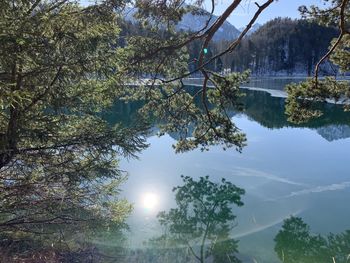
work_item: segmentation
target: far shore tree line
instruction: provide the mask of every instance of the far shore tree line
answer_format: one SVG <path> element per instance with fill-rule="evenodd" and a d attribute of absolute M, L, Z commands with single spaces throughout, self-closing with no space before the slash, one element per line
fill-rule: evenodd
<path fill-rule="evenodd" d="M 282 75 L 289 76 L 298 75 L 311 76 L 314 70 L 315 65 L 327 51 L 331 40 L 339 34 L 339 29 L 335 26 L 327 26 L 321 25 L 316 22 L 305 19 L 297 19 L 283 18 L 279 17 L 272 20 L 259 27 L 256 31 L 246 36 L 232 53 L 227 53 L 213 61 L 207 66 L 210 70 L 227 74 L 233 72 L 239 72 L 249 69 L 252 75 L 262 75 L 267 76 Z M 190 71 L 194 70 L 198 65 L 198 58 L 201 50 L 202 40 L 196 40 L 190 42 L 187 46 L 189 54 L 188 67 Z M 144 34 L 143 29 L 139 24 L 134 21 L 123 20 L 122 35 L 140 35 Z M 217 40 L 210 42 L 205 57 L 210 57 L 225 50 L 230 42 L 226 40 Z M 322 75 L 338 74 L 339 70 L 337 66 L 329 62 L 322 66 Z M 125 40 L 119 44 L 126 45 Z"/>

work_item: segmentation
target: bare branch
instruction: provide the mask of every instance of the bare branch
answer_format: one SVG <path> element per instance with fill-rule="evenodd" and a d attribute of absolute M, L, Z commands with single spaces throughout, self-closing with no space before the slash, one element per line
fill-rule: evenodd
<path fill-rule="evenodd" d="M 211 62 L 227 53 L 232 52 L 238 45 L 256 21 L 257 19 L 260 15 L 268 6 L 274 2 L 274 0 L 268 0 L 262 5 L 260 7 L 256 12 L 246 27 L 241 33 L 237 39 L 233 42 L 230 45 L 227 49 L 215 55 L 201 65 L 200 65 L 194 70 L 190 72 L 183 74 L 182 75 L 175 78 L 170 79 L 166 80 L 158 79 L 164 83 L 169 83 L 186 77 L 190 76 L 195 73 L 202 70 L 205 66 L 209 65 Z"/>

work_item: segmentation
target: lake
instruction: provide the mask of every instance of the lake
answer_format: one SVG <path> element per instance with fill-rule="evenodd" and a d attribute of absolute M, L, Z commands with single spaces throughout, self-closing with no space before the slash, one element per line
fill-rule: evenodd
<path fill-rule="evenodd" d="M 240 153 L 231 148 L 225 151 L 220 147 L 212 147 L 207 153 L 197 150 L 181 154 L 175 154 L 172 146 L 177 138 L 175 133 L 159 137 L 151 134 L 148 139 L 150 147 L 141 153 L 138 160 L 121 160 L 121 169 L 129 172 L 129 178 L 123 186 L 122 195 L 134 205 L 134 210 L 128 222 L 131 228 L 128 243 L 131 248 L 143 250 L 145 241 L 160 234 L 163 230 L 158 223 L 156 216 L 159 211 L 166 211 L 175 206 L 173 187 L 182 184 L 181 175 L 190 176 L 195 179 L 208 175 L 212 181 L 217 182 L 223 178 L 244 189 L 246 193 L 243 197 L 244 207 L 233 207 L 237 225 L 231 232 L 232 237 L 239 241 L 239 257 L 245 262 L 273 263 L 281 261 L 274 250 L 275 244 L 274 238 L 281 228 L 283 221 L 292 215 L 300 217 L 309 225 L 312 233 L 325 235 L 331 232 L 335 234 L 341 233 L 350 228 L 348 200 L 350 202 L 350 113 L 344 113 L 339 105 L 324 104 L 325 114 L 319 119 L 303 125 L 296 125 L 288 122 L 284 113 L 284 99 L 277 95 L 273 96 L 265 91 L 270 89 L 282 91 L 285 84 L 294 80 L 286 79 L 253 80 L 249 85 L 253 90 L 245 89 L 246 95 L 244 99 L 245 109 L 243 113 L 232 113 L 232 119 L 247 136 L 248 144 Z M 118 116 L 126 115 L 132 116 L 132 109 L 120 107 L 115 109 Z"/>

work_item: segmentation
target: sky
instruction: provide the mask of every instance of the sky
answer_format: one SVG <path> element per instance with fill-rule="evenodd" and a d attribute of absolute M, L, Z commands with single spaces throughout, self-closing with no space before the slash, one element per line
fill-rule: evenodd
<path fill-rule="evenodd" d="M 323 6 L 324 0 L 278 0 L 271 4 L 258 18 L 257 23 L 262 24 L 276 17 L 281 17 L 300 18 L 300 15 L 298 11 L 298 7 L 302 5 L 310 6 L 311 5 Z M 257 9 L 257 6 L 253 3 L 258 2 L 260 5 L 266 1 L 260 0 L 243 0 L 241 5 L 234 11 L 228 19 L 229 22 L 237 28 L 243 27 L 247 25 Z M 215 8 L 215 15 L 220 15 L 233 0 L 215 0 L 217 4 Z M 205 0 L 205 8 L 210 9 L 211 5 L 211 0 Z"/>

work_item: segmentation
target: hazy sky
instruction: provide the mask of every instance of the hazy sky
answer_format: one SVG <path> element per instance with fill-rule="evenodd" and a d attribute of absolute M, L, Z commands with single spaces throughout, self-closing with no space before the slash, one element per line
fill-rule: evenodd
<path fill-rule="evenodd" d="M 258 23 L 262 24 L 273 18 L 278 17 L 284 17 L 299 18 L 300 16 L 298 11 L 298 7 L 302 5 L 307 5 L 305 6 L 313 5 L 322 6 L 324 1 L 322 0 L 278 0 L 270 5 L 260 16 L 257 21 Z M 253 2 L 263 3 L 266 1 L 260 0 L 256 1 L 252 0 L 243 0 L 241 5 L 234 12 L 229 18 L 228 21 L 236 27 L 238 28 L 243 27 L 248 23 L 257 9 L 257 7 Z M 231 2 L 232 4 L 232 0 L 215 0 L 217 4 L 215 12 L 216 15 L 220 15 Z M 207 8 L 211 8 L 211 0 L 205 0 L 205 4 Z"/>

